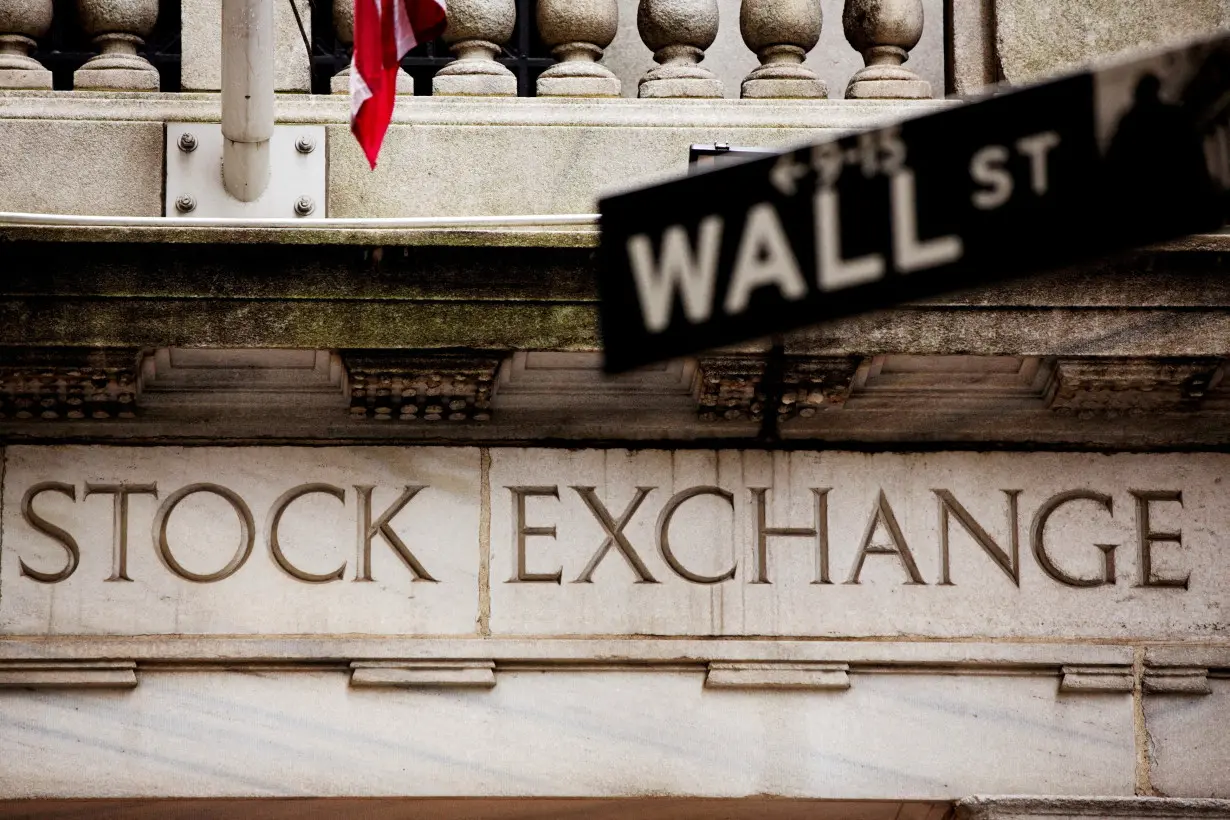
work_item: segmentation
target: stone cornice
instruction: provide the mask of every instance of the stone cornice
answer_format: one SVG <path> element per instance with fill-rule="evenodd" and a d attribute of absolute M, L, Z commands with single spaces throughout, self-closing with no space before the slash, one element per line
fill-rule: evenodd
<path fill-rule="evenodd" d="M 943 109 L 960 103 L 943 100 L 804 100 L 666 99 L 662 100 L 522 97 L 502 98 L 416 97 L 398 99 L 391 124 L 491 126 L 545 126 L 665 128 L 717 127 L 740 128 L 860 128 L 891 119 Z M 215 93 L 147 93 L 68 91 L 0 91 L 0 119 L 77 120 L 140 122 L 188 121 L 217 122 L 220 115 L 220 95 Z M 349 126 L 350 104 L 347 96 L 278 94 L 274 114 L 280 122 Z"/>
<path fill-rule="evenodd" d="M 828 356 L 752 349 L 709 354 L 618 379 L 603 378 L 598 353 L 444 349 L 284 350 L 166 348 L 0 347 L 0 435 L 24 439 L 210 440 L 519 442 L 539 439 L 722 442 L 761 446 L 814 442 L 929 445 L 1025 444 L 1121 449 L 1157 447 L 1221 447 L 1230 444 L 1230 394 L 1224 357 L 1097 357 L 909 354 Z M 267 413 L 281 402 L 292 402 L 296 412 L 271 428 Z"/>

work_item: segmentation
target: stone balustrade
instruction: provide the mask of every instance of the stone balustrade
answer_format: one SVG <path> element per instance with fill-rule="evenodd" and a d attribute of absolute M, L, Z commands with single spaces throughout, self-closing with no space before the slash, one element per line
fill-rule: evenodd
<path fill-rule="evenodd" d="M 741 82 L 739 97 L 754 99 L 824 99 L 830 91 L 805 60 L 818 45 L 825 22 L 819 0 L 704 0 L 638 0 L 635 28 L 656 64 L 641 76 L 635 90 L 640 98 L 719 98 L 727 95 L 723 82 L 704 61 L 719 34 L 720 15 L 737 9 L 742 41 L 760 62 Z M 541 97 L 607 98 L 623 96 L 625 84 L 602 59 L 620 31 L 620 0 L 533 0 L 538 39 L 556 61 L 537 77 L 535 93 Z M 454 59 L 437 67 L 431 80 L 431 93 L 436 96 L 507 97 L 518 95 L 518 78 L 506 64 L 518 26 L 518 13 L 532 8 L 525 0 L 448 0 L 448 26 L 442 38 Z M 930 99 L 932 86 L 904 65 L 922 35 L 924 19 L 923 0 L 845 0 L 841 23 L 848 43 L 866 63 L 850 80 L 844 96 L 853 99 Z M 155 91 L 160 85 L 158 70 L 141 54 L 159 16 L 159 0 L 76 0 L 76 24 L 98 52 L 73 74 L 73 89 Z M 38 61 L 38 44 L 53 25 L 52 0 L 0 0 L 0 89 L 50 89 L 53 74 Z M 213 16 L 203 7 L 212 0 L 183 0 L 184 90 L 210 90 L 196 78 L 213 73 L 197 64 L 217 59 L 217 50 L 196 49 L 208 37 L 217 39 L 219 32 L 202 30 L 198 23 Z M 297 60 L 296 77 L 310 71 L 296 21 L 288 15 L 279 15 L 279 62 Z M 334 0 L 332 15 L 337 44 L 347 51 L 353 40 L 353 0 Z M 333 94 L 349 92 L 349 65 L 326 82 Z M 399 94 L 414 94 L 413 80 L 406 74 L 399 81 Z M 281 91 L 309 91 L 303 82 L 278 83 Z M 523 51 L 530 38 L 521 31 L 517 46 Z M 286 49 L 284 41 L 298 40 L 298 49 Z M 522 74 L 521 94 L 528 90 Z M 311 31 L 310 15 L 304 25 Z"/>

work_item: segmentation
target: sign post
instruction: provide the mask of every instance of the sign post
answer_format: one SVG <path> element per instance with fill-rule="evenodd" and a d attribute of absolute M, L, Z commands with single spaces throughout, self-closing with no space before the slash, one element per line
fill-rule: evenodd
<path fill-rule="evenodd" d="M 606 369 L 611 373 L 840 316 L 1078 261 L 1082 258 L 1219 228 L 1225 223 L 1230 185 L 1230 36 L 1223 36 L 996 96 L 919 118 L 603 199 L 599 282 Z"/>

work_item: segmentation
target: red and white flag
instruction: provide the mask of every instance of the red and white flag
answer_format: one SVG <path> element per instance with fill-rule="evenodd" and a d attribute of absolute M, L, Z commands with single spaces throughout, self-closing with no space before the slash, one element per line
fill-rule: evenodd
<path fill-rule="evenodd" d="M 442 32 L 446 24 L 445 0 L 355 0 L 353 66 L 350 74 L 351 114 L 351 128 L 373 169 L 393 112 L 397 74 L 402 56 L 419 43 L 432 40 Z"/>

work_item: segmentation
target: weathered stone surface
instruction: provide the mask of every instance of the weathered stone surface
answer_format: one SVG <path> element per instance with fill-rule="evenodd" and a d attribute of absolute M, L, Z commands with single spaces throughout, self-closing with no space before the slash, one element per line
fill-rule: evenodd
<path fill-rule="evenodd" d="M 527 119 L 519 123 L 490 122 L 496 110 L 453 113 L 439 104 L 462 100 L 432 100 L 433 109 L 419 99 L 403 108 L 431 112 L 433 121 L 406 127 L 394 121 L 385 138 L 379 166 L 372 172 L 345 125 L 329 126 L 330 217 L 524 213 L 529 202 L 536 213 L 594 213 L 598 196 L 616 189 L 654 182 L 686 171 L 689 144 L 723 141 L 738 145 L 782 146 L 802 142 L 830 132 L 823 128 L 800 127 L 778 112 L 761 123 L 757 112 L 737 111 L 738 102 L 723 103 L 735 117 L 758 116 L 757 123 L 722 124 L 688 121 L 701 113 L 695 106 L 713 106 L 714 102 L 622 102 L 615 106 L 577 100 L 508 100 L 508 104 L 551 105 L 537 125 Z M 466 168 L 501 168 L 501 173 L 458 173 L 457 156 L 482 158 Z M 808 103 L 775 103 L 828 109 L 836 116 L 855 115 L 854 109 L 840 111 L 841 103 Z M 881 110 L 864 109 L 880 120 L 903 110 L 890 102 Z M 487 127 L 457 128 L 458 121 Z M 569 128 L 557 127 L 570 119 L 576 124 Z M 601 120 L 586 121 L 592 113 Z"/>
<path fill-rule="evenodd" d="M 951 31 L 951 47 L 947 55 L 946 87 L 954 93 L 962 95 L 973 94 L 1000 81 L 1000 70 L 996 48 L 994 5 L 984 0 L 962 0 L 948 4 L 947 24 Z M 928 77 L 919 59 L 919 49 L 912 56 L 923 76 L 929 78 L 936 88 L 941 87 L 935 78 Z M 925 48 L 925 41 L 920 48 Z"/>
<path fill-rule="evenodd" d="M 159 11 L 158 0 L 77 0 L 78 17 L 85 32 L 93 37 L 94 46 L 101 52 L 90 59 L 74 73 L 74 89 L 86 89 L 136 91 L 150 91 L 159 89 L 159 76 L 157 70 L 137 51 L 154 27 Z"/>
<path fill-rule="evenodd" d="M 1172 0 L 1162 3 L 1097 0 L 1093 2 L 1070 2 L 1066 0 L 994 0 L 998 51 L 1005 79 L 1014 83 L 1023 83 L 1058 73 L 1094 59 L 1130 49 L 1167 43 L 1214 30 L 1224 23 L 1224 0 Z"/>
<path fill-rule="evenodd" d="M 848 691 L 752 693 L 703 687 L 704 671 L 592 670 L 498 671 L 492 690 L 402 691 L 351 688 L 345 671 L 230 673 L 140 670 L 138 688 L 122 695 L 13 691 L 0 698 L 0 752 L 7 761 L 0 796 L 235 796 L 239 795 L 602 796 L 822 797 L 841 799 L 948 799 L 975 793 L 1132 795 L 1134 757 L 1130 698 L 1120 695 L 1057 696 L 1054 678 L 1029 676 L 861 675 Z M 853 806 L 839 816 L 864 818 Z M 124 749 L 124 765 L 115 765 L 116 749 Z"/>
<path fill-rule="evenodd" d="M 559 62 L 540 75 L 537 84 L 537 96 L 590 97 L 619 97 L 621 89 L 620 81 L 610 69 L 598 62 L 618 31 L 618 6 L 616 0 L 538 0 L 537 19 L 540 36 Z"/>
<path fill-rule="evenodd" d="M 53 17 L 53 5 L 51 0 L 3 0 L 0 4 L 0 35 L 21 35 L 27 38 L 40 38 L 49 30 Z"/>
<path fill-rule="evenodd" d="M 376 172 L 371 171 L 348 127 L 349 103 L 343 96 L 287 95 L 278 97 L 278 117 L 280 122 L 328 124 L 329 130 L 329 217 L 351 217 L 595 213 L 598 196 L 615 188 L 658 181 L 686 171 L 689 144 L 706 142 L 782 146 L 810 141 L 839 129 L 864 127 L 938 108 L 945 103 L 770 101 L 745 106 L 737 101 L 603 101 L 521 98 L 515 99 L 417 98 L 398 103 Z M 80 213 L 161 214 L 162 133 L 165 122 L 208 121 L 218 118 L 218 96 L 202 94 L 102 95 L 44 95 L 31 92 L 0 92 L 0 181 L 10 176 L 18 181 L 0 188 L 0 209 Z M 95 166 L 119 162 L 148 147 L 146 133 L 158 135 L 157 154 L 133 163 L 116 195 L 92 196 L 104 181 Z M 470 230 L 449 235 L 436 230 L 425 240 L 484 245 L 499 237 L 499 232 Z M 131 208 L 123 189 L 152 177 L 158 190 L 147 209 Z M 337 239 L 305 229 L 260 239 L 264 241 L 333 241 Z M 587 225 L 587 236 L 565 228 L 554 232 L 564 244 L 591 243 L 596 235 Z M 10 128 L 36 136 L 48 150 L 26 149 L 5 131 Z M 26 208 L 22 195 L 27 192 L 57 204 L 51 208 Z M 388 235 L 357 232 L 349 236 L 380 245 Z M 252 235 L 245 230 L 227 230 L 227 242 Z M 159 228 L 123 231 L 134 238 Z M 459 166 L 457 156 L 482 158 Z M 60 130 L 76 131 L 70 140 Z"/>
<path fill-rule="evenodd" d="M 219 90 L 221 86 L 221 0 L 184 0 L 181 10 L 182 89 L 186 91 Z M 312 88 L 309 61 L 293 11 L 286 2 L 276 2 L 274 6 L 274 81 L 276 90 L 306 92 Z M 296 0 L 300 16 L 310 37 L 312 29 L 311 8 L 307 0 Z"/>
<path fill-rule="evenodd" d="M 0 67 L 0 89 L 19 89 L 48 90 L 52 89 L 53 80 L 51 72 L 39 66 L 37 68 L 29 67 L 26 63 L 26 67 L 14 68 Z"/>
<path fill-rule="evenodd" d="M 1221 359 L 1153 360 L 1065 359 L 1056 362 L 1055 382 L 1049 396 L 1051 409 L 1063 413 L 1073 413 L 1087 417 L 1098 415 L 1114 418 L 1124 414 L 1141 415 L 1148 412 L 1173 411 L 1197 406 L 1208 394 L 1221 366 Z"/>
<path fill-rule="evenodd" d="M 1032 818 L 1063 818 L 1069 820 L 1080 818 L 1100 818 L 1104 820 L 1162 820 L 1166 818 L 1186 818 L 1190 820 L 1223 820 L 1230 815 L 1230 802 L 1218 799 L 1195 799 L 1178 797 L 1146 796 L 1130 798 L 1106 796 L 1074 797 L 1034 796 L 974 796 L 957 801 L 955 815 L 958 820 L 1028 820 Z"/>
<path fill-rule="evenodd" d="M 115 123 L 111 122 L 0 120 L 0 200 L 5 210 L 47 213 L 162 215 L 163 125 L 155 123 Z"/>
<path fill-rule="evenodd" d="M 741 82 L 759 62 L 743 41 L 738 23 L 741 0 L 719 0 L 720 24 L 716 40 L 707 50 L 702 65 L 713 71 L 725 88 L 728 97 L 740 94 Z M 821 4 L 825 22 L 818 45 L 808 55 L 804 65 L 815 72 L 829 89 L 844 89 L 850 77 L 863 66 L 862 57 L 849 46 L 837 21 L 841 20 L 845 0 L 822 0 Z M 641 40 L 636 24 L 637 0 L 619 0 L 620 31 L 602 61 L 622 80 L 624 96 L 635 96 L 639 79 L 652 64 L 652 53 Z M 924 0 L 925 22 L 922 40 L 911 53 L 910 67 L 937 90 L 944 88 L 944 0 Z"/>
<path fill-rule="evenodd" d="M 741 96 L 745 98 L 823 98 L 827 96 L 827 88 L 810 68 L 803 66 L 806 55 L 818 42 L 822 27 L 822 14 L 820 0 L 794 0 L 784 3 L 761 0 L 743 0 L 740 15 L 740 29 L 747 47 L 757 54 L 761 64 L 743 80 Z"/>
<path fill-rule="evenodd" d="M 395 633 L 464 634 L 474 631 L 477 612 L 479 469 L 477 450 L 291 450 L 32 448 L 8 448 L 3 519 L 4 545 L 0 568 L 0 631 L 9 634 Z M 115 491 L 98 489 L 122 483 L 140 486 L 127 497 L 126 559 L 119 558 Z M 406 487 L 422 486 L 371 540 L 369 565 L 355 523 L 378 526 L 385 511 L 396 508 Z M 78 546 L 79 564 L 62 581 L 51 580 L 74 566 L 66 543 L 34 528 L 39 516 L 67 531 Z M 288 503 L 278 527 L 279 558 L 270 536 L 276 499 Z M 283 493 L 313 482 L 331 485 L 289 502 Z M 31 511 L 23 515 L 23 500 L 34 486 L 53 481 L 59 485 L 30 497 Z M 403 541 L 417 568 L 395 551 L 389 533 Z M 362 492 L 355 487 L 373 487 L 365 516 Z M 196 485 L 176 504 L 174 494 Z"/>
<path fill-rule="evenodd" d="M 350 91 L 350 72 L 353 66 L 348 66 L 330 79 L 330 93 L 348 95 Z M 414 79 L 402 69 L 397 73 L 395 83 L 396 95 L 414 96 Z"/>
<path fill-rule="evenodd" d="M 994 454 L 881 455 L 678 451 L 558 451 L 492 450 L 492 634 L 566 634 L 1065 637 L 1189 639 L 1224 635 L 1230 628 L 1225 596 L 1230 573 L 1221 557 L 1220 524 L 1230 513 L 1221 485 L 1227 464 L 1225 456 L 1113 456 Z M 950 566 L 945 570 L 941 501 L 959 502 L 1003 553 L 996 560 L 949 514 Z M 793 534 L 768 534 L 760 558 L 755 487 L 765 489 L 765 528 L 795 528 Z M 626 517 L 623 542 L 608 543 L 597 505 L 607 510 L 612 525 Z M 1016 503 L 1020 560 L 1012 561 L 1007 517 Z M 1142 527 L 1156 536 L 1148 544 L 1152 569 L 1142 576 Z M 1188 589 L 1158 585 L 1190 578 Z M 1180 544 L 1157 534 L 1182 532 Z M 1181 491 L 1182 503 L 1161 500 Z M 1088 498 L 1060 495 L 1077 490 Z M 669 546 L 661 538 L 666 521 Z"/>
<path fill-rule="evenodd" d="M 513 0 L 459 0 L 447 6 L 448 24 L 443 36 L 458 59 L 442 68 L 433 79 L 433 94 L 440 96 L 515 96 L 517 92 L 516 79 L 508 68 L 495 61 L 503 46 L 513 34 L 516 18 L 516 8 Z"/>
<path fill-rule="evenodd" d="M 0 418 L 11 420 L 52 421 L 63 419 L 85 419 L 102 420 L 134 417 L 136 413 L 137 369 L 139 354 L 138 350 L 92 350 L 70 349 L 62 351 L 7 351 L 0 360 Z"/>
<path fill-rule="evenodd" d="M 637 12 L 637 24 L 642 40 L 650 48 L 659 67 L 651 69 L 640 79 L 638 95 L 642 98 L 711 98 L 724 96 L 724 87 L 709 69 L 700 65 L 705 51 L 715 40 L 719 24 L 719 8 L 716 0 L 641 0 Z"/>
<path fill-rule="evenodd" d="M 159 87 L 160 81 L 158 73 L 151 65 L 149 69 L 134 67 L 102 67 L 87 63 L 86 66 L 74 72 L 74 88 L 84 90 L 149 91 L 156 91 Z"/>
<path fill-rule="evenodd" d="M 846 90 L 846 97 L 853 99 L 925 99 L 932 96 L 930 84 L 920 78 L 909 68 L 904 67 L 910 52 L 920 41 L 924 25 L 924 9 L 921 0 L 847 0 L 843 14 L 843 27 L 848 41 L 864 58 L 866 65 L 851 78 Z"/>
<path fill-rule="evenodd" d="M 51 0 L 0 0 L 0 89 L 50 89 L 52 85 L 51 73 L 29 55 L 36 47 L 36 39 L 46 35 L 52 21 L 53 7 Z"/>
<path fill-rule="evenodd" d="M 1207 797 L 1230 798 L 1230 748 L 1227 744 L 1225 728 L 1230 709 L 1230 678 L 1223 674 L 1207 682 L 1212 694 L 1201 698 L 1170 694 L 1148 695 L 1144 702 L 1146 726 L 1149 738 L 1150 777 L 1152 784 L 1160 793 L 1177 797 Z"/>
<path fill-rule="evenodd" d="M 343 354 L 350 396 L 350 415 L 355 418 L 370 418 L 377 421 L 430 422 L 489 421 L 492 413 L 491 397 L 501 360 L 500 355 L 410 355 L 397 351 L 348 351 Z"/>

